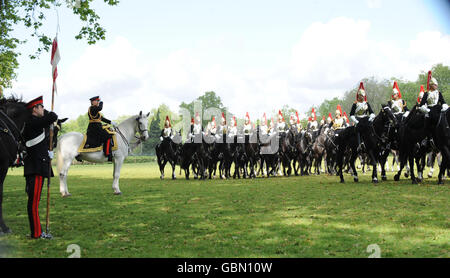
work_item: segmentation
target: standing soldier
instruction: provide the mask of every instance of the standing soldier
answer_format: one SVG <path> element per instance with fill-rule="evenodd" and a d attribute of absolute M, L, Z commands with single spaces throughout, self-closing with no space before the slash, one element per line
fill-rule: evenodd
<path fill-rule="evenodd" d="M 350 114 L 350 118 L 355 124 L 356 128 L 356 132 L 358 143 L 358 152 L 362 150 L 362 145 L 364 145 L 364 142 L 361 142 L 360 133 L 361 126 L 357 126 L 359 122 L 364 120 L 364 124 L 368 124 L 365 120 L 368 115 L 369 115 L 368 121 L 371 122 L 376 117 L 370 105 L 367 101 L 367 98 L 364 87 L 363 82 L 360 82 L 360 86 L 357 92 L 356 99 L 352 106 Z"/>
<path fill-rule="evenodd" d="M 26 147 L 27 155 L 24 160 L 24 174 L 26 181 L 26 190 L 28 197 L 28 202 L 27 209 L 32 239 L 40 238 L 51 239 L 52 235 L 42 232 L 39 214 L 39 203 L 41 196 L 43 183 L 43 179 L 52 177 L 53 173 L 50 167 L 51 160 L 54 153 L 49 151 L 49 138 L 45 136 L 49 133 L 50 125 L 57 120 L 58 116 L 53 112 L 49 112 L 43 108 L 43 96 L 41 96 L 27 103 L 26 107 L 30 111 L 31 115 L 25 124 L 23 134 Z"/>
<path fill-rule="evenodd" d="M 112 150 L 111 152 L 112 144 L 112 136 L 114 132 L 109 130 L 107 125 L 103 125 L 102 122 L 109 124 L 111 124 L 115 127 L 117 126 L 116 123 L 112 122 L 108 119 L 104 118 L 100 111 L 102 110 L 103 106 L 103 102 L 101 101 L 99 96 L 97 96 L 90 98 L 91 104 L 88 110 L 89 124 L 87 130 L 87 141 L 86 145 L 90 145 L 92 147 L 96 147 L 103 144 L 103 151 L 105 155 L 108 159 L 108 161 L 112 161 Z"/>

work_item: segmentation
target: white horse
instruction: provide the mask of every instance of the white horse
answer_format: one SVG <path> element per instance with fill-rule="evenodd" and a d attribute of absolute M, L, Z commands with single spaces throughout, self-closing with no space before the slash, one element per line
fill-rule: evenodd
<path fill-rule="evenodd" d="M 130 140 L 134 138 L 138 138 L 138 142 L 134 144 L 134 148 L 141 142 L 147 140 L 149 136 L 147 128 L 148 124 L 148 117 L 150 113 L 142 116 L 142 110 L 139 115 L 133 116 L 122 122 L 116 129 L 116 134 L 118 149 L 112 152 L 113 156 L 114 171 L 113 174 L 113 182 L 112 187 L 116 195 L 122 194 L 119 188 L 120 171 L 124 161 L 132 148 L 130 145 Z M 84 139 L 84 135 L 77 132 L 71 132 L 61 136 L 57 146 L 57 164 L 60 182 L 60 192 L 63 198 L 72 195 L 68 192 L 67 181 L 67 177 L 69 168 L 74 158 L 78 156 L 82 159 L 90 162 L 101 163 L 106 162 L 107 158 L 102 151 L 85 153 L 79 153 L 78 150 Z M 139 137 L 134 136 L 139 132 Z"/>

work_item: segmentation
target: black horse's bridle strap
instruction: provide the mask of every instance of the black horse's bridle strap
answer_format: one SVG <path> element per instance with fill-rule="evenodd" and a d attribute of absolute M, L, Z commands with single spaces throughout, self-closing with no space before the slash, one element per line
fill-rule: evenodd
<path fill-rule="evenodd" d="M 0 111 L 0 115 L 2 115 L 5 120 L 9 123 L 9 125 L 4 122 L 0 117 L 0 124 L 1 122 L 4 126 L 5 130 L 9 131 L 10 132 L 6 132 L 11 135 L 14 140 L 14 141 L 19 142 L 19 143 L 24 142 L 21 132 L 17 126 L 11 118 L 5 113 L 1 110 Z M 17 134 L 18 139 L 14 135 L 10 129 L 12 128 Z"/>

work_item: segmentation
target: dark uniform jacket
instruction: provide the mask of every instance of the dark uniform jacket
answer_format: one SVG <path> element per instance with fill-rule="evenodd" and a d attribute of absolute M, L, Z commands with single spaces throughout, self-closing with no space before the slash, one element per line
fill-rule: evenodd
<path fill-rule="evenodd" d="M 24 176 L 33 175 L 39 175 L 45 177 L 53 176 L 53 171 L 50 172 L 50 159 L 48 154 L 49 148 L 49 139 L 46 135 L 43 140 L 34 146 L 26 147 L 27 154 L 24 160 Z M 26 142 L 38 137 L 44 132 L 44 134 L 48 134 L 50 125 L 58 119 L 57 115 L 53 112 L 44 111 L 44 117 L 38 117 L 31 115 L 29 119 L 25 122 L 25 126 L 23 134 L 24 139 Z"/>
<path fill-rule="evenodd" d="M 369 103 L 367 102 L 366 101 L 367 105 L 368 108 L 363 112 L 365 113 L 360 114 L 356 114 L 357 102 L 354 102 L 351 109 L 350 116 L 356 115 L 355 116 L 356 118 L 360 117 L 360 116 L 365 114 L 369 115 L 373 113 L 373 111 Z"/>
<path fill-rule="evenodd" d="M 428 101 L 428 92 L 425 92 L 420 103 L 420 107 L 421 106 L 427 103 Z M 441 106 L 446 103 L 441 92 L 439 90 L 439 98 L 437 104 L 441 105 Z"/>
<path fill-rule="evenodd" d="M 99 146 L 103 144 L 107 139 L 111 138 L 111 134 L 108 133 L 103 127 L 102 122 L 109 124 L 111 124 L 111 121 L 103 117 L 100 112 L 103 107 L 103 102 L 99 102 L 99 106 L 90 106 L 88 110 L 89 124 L 87 130 L 87 140 L 86 145 L 89 145 L 90 148 Z"/>

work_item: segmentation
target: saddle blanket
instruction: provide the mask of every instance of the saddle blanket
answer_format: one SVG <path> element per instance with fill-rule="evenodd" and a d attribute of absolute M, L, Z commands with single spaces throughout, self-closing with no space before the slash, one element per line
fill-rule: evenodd
<path fill-rule="evenodd" d="M 85 153 L 94 152 L 103 151 L 103 144 L 99 145 L 101 146 L 93 147 L 89 147 L 89 145 L 86 149 L 85 147 L 87 139 L 87 135 L 85 134 L 82 142 L 78 150 L 79 153 Z M 111 149 L 113 151 L 117 150 L 118 148 L 117 140 L 116 138 L 116 134 L 113 134 L 112 137 L 113 145 Z M 106 143 L 105 141 L 104 144 Z"/>

